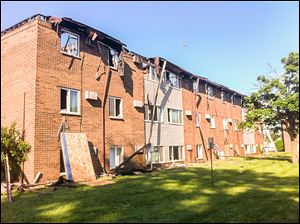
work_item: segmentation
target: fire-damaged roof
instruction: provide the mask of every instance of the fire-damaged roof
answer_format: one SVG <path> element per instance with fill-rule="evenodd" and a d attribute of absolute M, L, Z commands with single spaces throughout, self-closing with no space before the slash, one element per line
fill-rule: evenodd
<path fill-rule="evenodd" d="M 160 65 L 164 64 L 163 63 L 163 61 L 167 61 L 166 69 L 179 75 L 191 77 L 189 78 L 197 80 L 196 79 L 200 78 L 200 81 L 208 82 L 207 83 L 217 87 L 222 90 L 224 90 L 228 92 L 235 93 L 241 96 L 242 97 L 246 96 L 245 95 L 229 88 L 225 86 L 212 81 L 206 78 L 189 72 L 175 64 L 163 58 L 160 58 Z M 153 57 L 149 59 L 152 61 L 155 59 Z"/>
<path fill-rule="evenodd" d="M 32 21 L 37 18 L 50 22 L 55 28 L 58 25 L 76 32 L 77 33 L 82 35 L 96 38 L 93 40 L 98 40 L 105 44 L 112 46 L 116 50 L 120 52 L 122 48 L 125 49 L 126 45 L 119 40 L 94 28 L 91 27 L 76 21 L 70 18 L 66 17 L 59 18 L 51 16 L 45 16 L 41 14 L 36 14 L 2 31 L 1 32 L 1 36 L 8 32 L 17 28 L 28 22 Z M 246 96 L 245 95 L 231 89 L 227 87 L 212 81 L 204 77 L 193 74 L 165 59 L 160 57 L 160 64 L 162 65 L 163 61 L 167 61 L 167 69 L 179 75 L 184 76 L 190 77 L 192 79 L 196 79 L 200 78 L 200 80 L 217 87 L 223 90 L 240 95 L 242 97 Z M 137 55 L 141 57 L 146 60 L 150 59 L 150 61 L 154 61 L 154 57 L 148 58 L 134 52 L 130 51 L 132 54 Z"/>

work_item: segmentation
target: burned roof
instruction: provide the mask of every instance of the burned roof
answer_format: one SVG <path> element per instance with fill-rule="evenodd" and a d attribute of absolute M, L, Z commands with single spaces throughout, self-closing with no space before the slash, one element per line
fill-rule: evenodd
<path fill-rule="evenodd" d="M 114 45 L 116 50 L 120 51 L 123 48 L 127 46 L 119 40 L 111 36 L 96 29 L 74 20 L 70 18 L 66 17 L 59 18 L 51 16 L 47 16 L 40 14 L 36 14 L 2 31 L 1 32 L 1 36 L 8 32 L 17 28 L 28 22 L 32 21 L 35 19 L 39 19 L 50 22 L 55 26 L 59 25 L 63 27 L 71 29 L 77 31 L 77 32 L 88 36 L 93 34 L 97 34 L 96 39 L 109 45 Z M 246 96 L 225 86 L 212 81 L 206 78 L 192 73 L 180 67 L 165 59 L 160 57 L 160 62 L 167 61 L 167 69 L 179 75 L 188 77 L 192 79 L 196 79 L 200 78 L 200 80 L 208 83 L 228 92 L 235 93 L 243 97 Z M 153 57 L 148 58 L 134 52 L 130 51 L 132 53 L 136 55 L 140 56 L 144 59 L 154 60 Z"/>
<path fill-rule="evenodd" d="M 36 14 L 6 29 L 2 31 L 1 32 L 1 36 L 8 32 L 17 28 L 28 22 L 32 21 L 35 19 L 39 19 L 50 22 L 51 23 L 55 25 L 59 24 L 60 26 L 74 30 L 78 32 L 86 35 L 90 35 L 92 33 L 96 33 L 98 37 L 97 36 L 98 40 L 106 42 L 108 44 L 115 44 L 121 46 L 127 46 L 119 40 L 111 36 L 96 29 L 76 21 L 72 19 L 67 17 L 59 18 L 52 16 L 47 16 L 40 14 Z"/>
<path fill-rule="evenodd" d="M 168 62 L 166 68 L 166 69 L 179 75 L 188 77 L 195 80 L 199 78 L 200 80 L 201 81 L 206 82 L 211 85 L 215 86 L 222 90 L 233 93 L 235 93 L 243 97 L 245 96 L 245 95 L 229 88 L 225 86 L 212 81 L 205 77 L 199 76 L 201 75 L 196 75 L 188 71 L 169 61 L 165 59 L 160 57 L 160 64 L 162 67 L 163 61 L 167 61 Z M 150 60 L 153 61 L 155 57 L 151 57 Z"/>

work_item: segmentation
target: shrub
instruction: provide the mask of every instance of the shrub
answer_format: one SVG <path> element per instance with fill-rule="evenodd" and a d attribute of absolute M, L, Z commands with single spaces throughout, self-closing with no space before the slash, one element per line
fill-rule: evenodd
<path fill-rule="evenodd" d="M 279 151 L 284 151 L 284 147 L 283 140 L 281 139 L 277 139 L 276 141 L 275 139 L 275 143 L 274 141 L 276 149 Z"/>
<path fill-rule="evenodd" d="M 18 181 L 21 173 L 20 167 L 22 162 L 24 162 L 27 158 L 27 154 L 29 153 L 31 146 L 25 141 L 24 140 L 20 133 L 16 128 L 16 122 L 13 122 L 10 127 L 2 126 L 1 124 L 1 182 L 6 180 L 5 179 L 5 174 L 4 170 L 5 162 L 5 157 L 4 152 L 6 151 L 9 159 L 11 182 Z"/>

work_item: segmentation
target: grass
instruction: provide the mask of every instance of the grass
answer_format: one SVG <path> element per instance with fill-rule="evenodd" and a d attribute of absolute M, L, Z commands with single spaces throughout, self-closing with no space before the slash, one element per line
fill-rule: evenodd
<path fill-rule="evenodd" d="M 181 168 L 166 170 L 154 173 L 148 173 L 142 176 L 125 176 L 115 178 L 115 184 L 93 187 L 83 185 L 72 189 L 60 188 L 56 192 L 45 188 L 43 192 L 52 191 L 52 195 L 46 195 L 38 197 L 36 193 L 30 192 L 22 193 L 14 192 L 13 203 L 8 206 L 5 196 L 1 196 L 1 222 L 277 222 L 299 222 L 299 166 L 290 163 L 290 157 L 284 153 L 275 153 L 267 156 L 228 159 L 224 161 L 214 161 L 214 188 L 211 188 L 210 163 L 198 164 L 187 169 Z"/>

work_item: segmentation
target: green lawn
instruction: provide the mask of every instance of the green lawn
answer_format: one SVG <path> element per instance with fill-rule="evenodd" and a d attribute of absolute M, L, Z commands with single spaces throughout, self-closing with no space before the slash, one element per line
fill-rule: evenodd
<path fill-rule="evenodd" d="M 210 163 L 201 164 L 187 169 L 179 168 L 152 173 L 148 173 L 142 176 L 131 176 L 117 177 L 114 184 L 94 187 L 86 186 L 81 186 L 72 189 L 60 188 L 56 191 L 44 188 L 43 192 L 51 191 L 53 195 L 46 195 L 38 197 L 37 193 L 14 193 L 13 204 L 7 205 L 5 196 L 1 196 L 1 222 L 299 222 L 299 165 L 291 165 L 288 154 L 277 153 L 264 157 L 243 159 L 237 158 L 214 162 L 215 187 L 211 188 Z"/>

